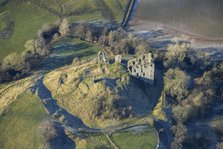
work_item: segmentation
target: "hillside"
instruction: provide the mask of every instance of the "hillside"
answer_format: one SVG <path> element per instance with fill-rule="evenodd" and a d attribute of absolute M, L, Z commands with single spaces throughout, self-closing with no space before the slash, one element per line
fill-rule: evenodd
<path fill-rule="evenodd" d="M 154 149 L 158 140 L 156 132 L 153 127 L 152 119 L 150 119 L 150 113 L 155 105 L 160 95 L 162 84 L 160 81 L 156 86 L 150 86 L 129 76 L 124 64 L 115 63 L 107 64 L 97 62 L 97 52 L 102 48 L 98 45 L 75 38 L 65 37 L 53 43 L 50 55 L 43 61 L 43 65 L 38 72 L 33 71 L 30 77 L 9 83 L 0 84 L 0 129 L 4 132 L 0 136 L 0 141 L 3 141 L 1 148 L 5 149 L 14 147 L 23 148 L 27 146 L 33 146 L 33 148 L 49 146 L 51 148 L 62 148 L 61 145 L 65 145 L 69 148 L 85 148 L 93 149 L 103 147 L 112 148 L 116 145 L 123 149 L 128 146 L 128 141 L 132 141 L 132 148 L 139 146 L 137 139 L 141 141 L 141 147 L 147 147 L 150 149 Z M 11 123 L 15 120 L 20 121 L 14 129 Z M 29 142 L 23 143 L 25 136 L 29 136 Z M 19 142 L 9 142 L 16 138 Z M 7 128 L 4 125 L 10 124 Z M 22 140 L 17 139 L 20 136 Z M 128 135 L 128 139 L 124 138 Z M 39 132 L 39 127 L 42 128 Z"/>
<path fill-rule="evenodd" d="M 154 95 L 147 93 L 148 87 L 142 82 L 138 82 L 129 76 L 127 72 L 126 68 L 119 64 L 113 64 L 109 65 L 103 64 L 98 64 L 94 59 L 93 61 L 81 63 L 78 62 L 70 66 L 62 68 L 47 74 L 44 80 L 44 83 L 51 92 L 54 99 L 56 99 L 59 105 L 67 109 L 72 114 L 77 116 L 82 119 L 85 124 L 89 126 L 99 126 L 103 127 L 109 124 L 110 125 L 116 121 L 126 118 L 146 115 L 151 109 L 151 104 L 155 99 Z"/>
<path fill-rule="evenodd" d="M 175 149 L 215 149 L 223 149 L 223 101 L 223 53 L 222 44 L 219 48 L 213 43 L 209 45 L 194 46 L 195 42 L 191 38 L 174 36 L 165 29 L 159 27 L 151 30 L 142 30 L 137 27 L 146 26 L 152 22 L 159 26 L 156 22 L 163 17 L 171 22 L 182 20 L 181 27 L 187 23 L 198 24 L 192 21 L 185 21 L 195 19 L 200 24 L 190 29 L 200 32 L 204 23 L 202 15 L 193 12 L 200 11 L 213 13 L 218 18 L 218 10 L 213 3 L 208 8 L 209 3 L 195 2 L 191 0 L 186 0 L 178 3 L 177 0 L 168 0 L 172 3 L 150 0 L 45 0 L 0 0 L 0 149 L 23 149 L 27 148 L 40 149 L 162 149 L 170 148 Z M 160 15 L 170 9 L 171 13 Z M 157 20 L 152 21 L 150 15 L 154 16 Z M 131 26 L 131 18 L 136 24 Z M 183 14 L 172 15 L 179 11 Z M 195 8 L 195 3 L 201 5 Z M 206 18 L 217 19 L 211 16 Z M 185 11 L 189 9 L 197 11 Z"/>

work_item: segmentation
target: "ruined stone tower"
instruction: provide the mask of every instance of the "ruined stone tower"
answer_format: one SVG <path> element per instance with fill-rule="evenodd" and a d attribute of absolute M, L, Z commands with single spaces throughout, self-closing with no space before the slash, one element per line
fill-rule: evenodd
<path fill-rule="evenodd" d="M 109 61 L 106 56 L 104 52 L 103 51 L 99 51 L 98 54 L 98 62 L 103 63 L 109 63 Z"/>
<path fill-rule="evenodd" d="M 140 56 L 137 58 L 132 59 L 128 61 L 128 70 L 131 75 L 145 82 L 151 84 L 149 85 L 154 85 L 154 81 L 155 65 L 153 59 L 153 57 L 151 53 L 147 54 L 144 54 Z"/>

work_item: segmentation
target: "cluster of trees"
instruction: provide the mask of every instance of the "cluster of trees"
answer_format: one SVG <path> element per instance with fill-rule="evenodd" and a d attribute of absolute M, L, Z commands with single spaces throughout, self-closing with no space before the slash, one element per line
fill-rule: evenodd
<path fill-rule="evenodd" d="M 55 124 L 49 121 L 47 121 L 43 122 L 39 127 L 39 130 L 42 135 L 43 135 L 45 139 L 45 143 L 41 146 L 41 148 L 48 149 L 52 148 L 51 144 L 52 140 L 56 139 L 58 137 L 58 133 L 55 127 Z"/>
<path fill-rule="evenodd" d="M 178 123 L 178 124 L 173 126 L 172 129 L 172 130 L 174 134 L 175 135 L 171 145 L 171 149 L 182 149 L 183 147 L 182 143 L 186 140 L 187 136 L 187 129 L 182 123 Z"/>
<path fill-rule="evenodd" d="M 168 98 L 166 99 L 172 99 L 167 101 L 174 105 L 180 105 L 181 103 L 189 93 L 188 89 L 189 89 L 190 78 L 185 71 L 180 70 L 182 69 L 176 68 L 171 68 L 165 73 L 164 80 L 164 91 L 167 95 Z M 180 108 L 176 106 L 172 109 L 173 113 L 176 123 L 172 128 L 172 131 L 174 135 L 174 138 L 172 143 L 171 146 L 172 149 L 179 149 L 183 148 L 183 144 L 187 137 L 187 132 L 186 125 L 185 127 L 181 118 L 182 114 L 184 116 L 186 113 Z M 178 111 L 176 112 L 175 113 L 176 109 L 176 107 Z M 177 117 L 179 114 L 180 118 Z M 177 114 L 177 116 L 174 115 Z"/>
<path fill-rule="evenodd" d="M 54 25 L 44 24 L 43 26 L 37 33 L 37 37 L 34 39 L 29 40 L 25 42 L 24 46 L 25 50 L 20 54 L 14 52 L 5 57 L 0 65 L 0 82 L 2 82 L 14 80 L 19 79 L 25 76 L 31 72 L 33 70 L 37 68 L 41 65 L 43 61 L 48 55 L 50 51 L 50 44 L 59 38 L 65 35 L 69 32 L 69 25 L 66 19 L 65 19 L 61 21 L 57 21 Z"/>
<path fill-rule="evenodd" d="M 222 83 L 223 85 L 223 64 L 219 64 L 219 65 L 215 67 L 209 71 L 205 72 L 202 76 L 195 79 L 195 83 L 194 88 L 188 91 L 187 90 L 187 95 L 182 98 L 176 98 L 178 101 L 178 103 L 174 105 L 172 109 L 173 117 L 176 123 L 176 127 L 180 124 L 184 124 L 189 120 L 193 122 L 194 121 L 207 119 L 210 114 L 212 107 L 213 104 L 218 102 L 222 102 L 223 96 L 222 92 L 223 90 Z M 190 139 L 186 139 L 187 144 L 193 144 L 192 146 L 194 145 L 193 140 L 194 136 L 196 139 L 196 133 L 194 134 L 190 134 Z M 206 140 L 206 144 L 212 141 L 205 137 L 207 136 L 201 136 L 201 137 L 200 141 L 205 140 Z M 213 128 L 219 131 L 215 131 L 218 132 L 222 132 L 219 130 L 223 130 L 221 126 L 216 124 L 217 125 Z M 174 146 L 177 146 L 176 143 L 175 139 L 179 138 L 174 130 L 173 132 L 175 135 L 173 143 Z M 177 86 L 180 91 L 182 88 L 182 80 L 178 82 L 181 83 L 181 85 Z M 182 129 L 182 133 L 185 129 L 186 131 L 186 125 L 185 128 L 181 127 L 178 129 Z M 178 145 L 183 143 L 184 142 L 179 143 L 178 141 Z M 182 75 L 177 77 L 179 78 L 183 76 Z M 215 134 L 221 138 L 220 135 Z M 171 84 L 175 81 L 174 79 Z M 183 83 L 185 85 L 188 83 Z M 186 137 L 186 132 L 185 135 Z"/>
<path fill-rule="evenodd" d="M 217 149 L 222 149 L 223 147 L 223 124 L 222 126 L 223 120 L 221 119 L 214 121 L 212 124 L 213 127 L 216 134 L 217 134 L 219 141 L 217 145 Z"/>
<path fill-rule="evenodd" d="M 78 24 L 73 26 L 71 31 L 70 34 L 77 38 L 80 38 L 81 40 L 85 40 L 89 42 L 97 43 L 99 45 L 103 47 L 109 47 L 112 53 L 119 54 L 140 54 L 146 52 L 149 48 L 149 44 L 145 40 L 134 37 L 133 35 L 128 33 L 124 30 L 122 28 L 114 29 L 105 27 L 101 27 L 91 24 Z"/>
<path fill-rule="evenodd" d="M 176 99 L 177 99 L 177 102 L 181 102 L 181 100 L 185 98 L 188 94 L 188 90 L 190 82 L 190 76 L 188 76 L 186 72 L 181 70 L 178 68 L 171 68 L 165 73 L 164 80 L 165 85 L 164 87 L 164 91 Z"/>
<path fill-rule="evenodd" d="M 181 45 L 169 45 L 168 50 L 164 56 L 164 65 L 167 70 L 164 77 L 164 90 L 167 96 L 166 101 L 172 106 L 172 110 L 174 123 L 172 130 L 174 137 L 171 148 L 175 149 L 176 148 L 178 149 L 183 148 L 183 143 L 190 144 L 194 144 L 190 138 L 194 138 L 193 135 L 195 135 L 195 139 L 197 134 L 191 134 L 188 138 L 186 123 L 188 120 L 193 121 L 201 120 L 207 118 L 209 113 L 211 110 L 211 105 L 223 99 L 223 93 L 222 95 L 223 87 L 222 88 L 223 80 L 223 64 L 219 63 L 208 70 L 205 63 L 198 59 L 194 53 L 190 49 L 186 44 Z M 208 142 L 204 135 L 202 138 Z M 194 69 L 199 71 L 193 71 Z M 221 145 L 219 142 L 219 146 Z M 206 68 L 207 69 L 201 69 Z"/>
<path fill-rule="evenodd" d="M 26 42 L 25 45 L 26 50 L 21 54 L 13 53 L 10 54 L 4 58 L 2 63 L 1 66 L 0 75 L 0 80 L 1 82 L 15 80 L 20 78 L 26 75 L 33 69 L 40 65 L 44 57 L 49 53 L 48 49 L 44 46 L 40 46 L 39 40 L 35 40 L 33 39 Z"/>
<path fill-rule="evenodd" d="M 194 88 L 189 91 L 184 90 L 187 94 L 188 95 L 183 97 L 180 102 L 173 107 L 173 113 L 174 117 L 177 122 L 185 122 L 189 119 L 202 119 L 206 118 L 209 113 L 212 104 L 221 100 L 223 96 L 222 94 L 223 86 L 222 88 L 223 79 L 222 81 L 223 75 L 223 73 L 222 64 L 215 67 L 211 70 L 204 73 L 202 76 L 195 79 L 195 83 Z M 180 85 L 181 87 L 178 86 L 178 90 L 182 90 L 182 85 Z M 187 83 L 183 83 L 185 86 L 186 84 Z M 179 100 L 181 99 L 177 98 L 179 102 Z M 180 77 L 182 76 L 177 76 Z"/>

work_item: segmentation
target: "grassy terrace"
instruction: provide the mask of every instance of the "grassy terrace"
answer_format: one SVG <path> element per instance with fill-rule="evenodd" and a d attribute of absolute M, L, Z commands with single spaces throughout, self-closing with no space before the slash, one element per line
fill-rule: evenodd
<path fill-rule="evenodd" d="M 38 127 L 45 119 L 47 116 L 38 98 L 28 93 L 22 93 L 10 107 L 8 111 L 4 114 L 0 116 L 0 148 L 3 149 L 20 149 L 31 148 L 36 149 L 41 146 L 44 142 L 44 138 L 41 134 Z"/>

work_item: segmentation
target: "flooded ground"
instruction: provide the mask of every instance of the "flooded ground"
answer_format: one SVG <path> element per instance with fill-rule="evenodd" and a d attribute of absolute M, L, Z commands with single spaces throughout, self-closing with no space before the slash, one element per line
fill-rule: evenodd
<path fill-rule="evenodd" d="M 133 25 L 140 25 L 142 29 L 149 29 L 153 26 L 164 27 L 170 28 L 173 30 L 180 31 L 187 34 L 197 35 L 198 36 L 216 40 L 223 40 L 223 0 L 140 0 L 136 11 L 133 18 Z"/>

